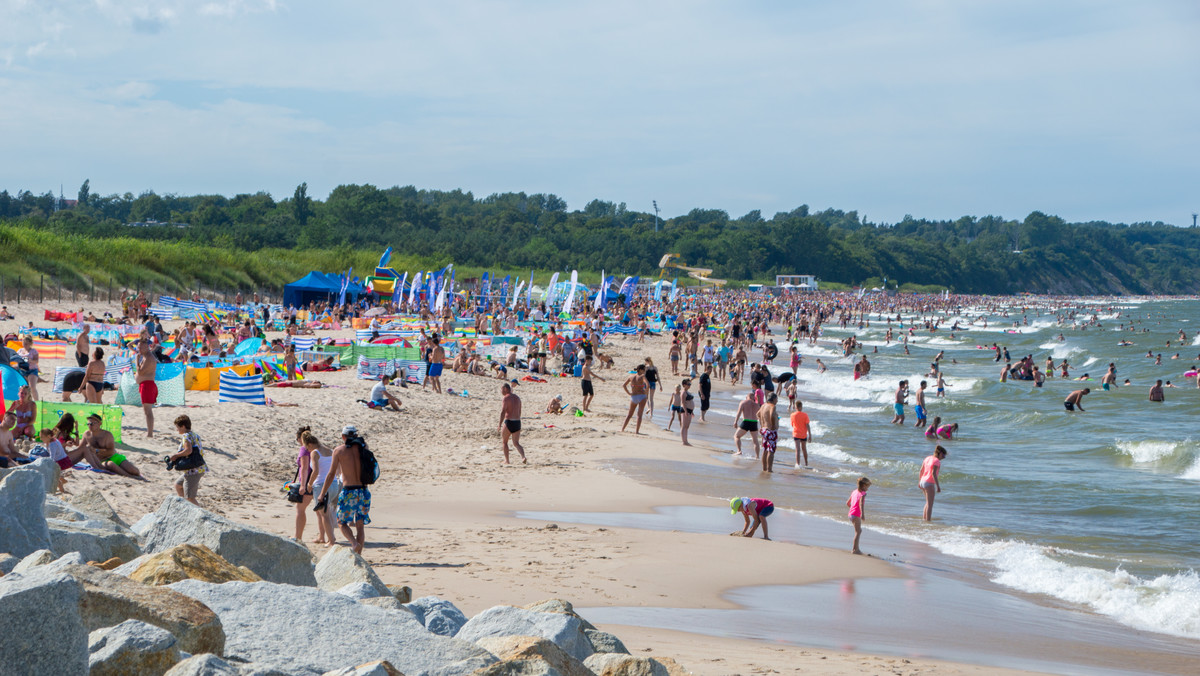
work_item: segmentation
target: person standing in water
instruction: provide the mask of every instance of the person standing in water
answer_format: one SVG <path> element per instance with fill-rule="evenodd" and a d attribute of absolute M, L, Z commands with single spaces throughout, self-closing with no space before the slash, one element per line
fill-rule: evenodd
<path fill-rule="evenodd" d="M 848 516 L 853 525 L 855 533 L 852 548 L 852 554 L 862 555 L 859 545 L 862 529 L 862 522 L 865 518 L 865 494 L 872 482 L 866 477 L 860 477 L 857 483 L 857 488 L 851 494 L 846 503 L 849 509 Z"/>
<path fill-rule="evenodd" d="M 761 406 L 757 412 L 757 418 L 759 422 L 762 438 L 762 458 L 763 472 L 773 472 L 773 464 L 777 446 L 779 421 L 776 406 L 779 397 L 774 393 L 767 395 L 766 403 Z"/>
<path fill-rule="evenodd" d="M 737 429 L 734 438 L 738 455 L 743 455 L 741 442 L 742 438 L 748 431 L 751 435 L 754 445 L 754 456 L 757 460 L 760 454 L 759 450 L 760 446 L 757 414 L 759 406 L 753 392 L 749 392 L 740 404 L 734 419 L 734 425 Z"/>
<path fill-rule="evenodd" d="M 923 513 L 923 520 L 930 521 L 936 492 L 941 492 L 939 477 L 941 462 L 948 454 L 947 450 L 939 444 L 932 455 L 926 457 L 922 465 L 918 485 L 925 494 L 926 502 Z"/>

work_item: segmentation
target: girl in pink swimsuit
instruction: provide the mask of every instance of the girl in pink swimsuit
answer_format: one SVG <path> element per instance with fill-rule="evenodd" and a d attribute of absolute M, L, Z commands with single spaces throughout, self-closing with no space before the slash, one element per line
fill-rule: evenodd
<path fill-rule="evenodd" d="M 859 545 L 862 528 L 861 524 L 865 517 L 865 494 L 871 484 L 870 480 L 866 477 L 860 477 L 857 484 L 857 489 L 852 492 L 846 503 L 849 510 L 848 515 L 854 527 L 855 533 L 852 549 L 852 554 L 862 554 Z"/>
<path fill-rule="evenodd" d="M 926 521 L 931 521 L 935 492 L 941 492 L 939 477 L 941 462 L 948 454 L 947 450 L 939 444 L 935 449 L 935 453 L 925 458 L 922 465 L 918 486 L 925 492 L 926 502 L 922 517 Z"/>

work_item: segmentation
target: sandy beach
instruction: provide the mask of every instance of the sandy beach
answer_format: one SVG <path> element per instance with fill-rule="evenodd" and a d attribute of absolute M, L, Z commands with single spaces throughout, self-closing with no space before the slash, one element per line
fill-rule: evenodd
<path fill-rule="evenodd" d="M 354 423 L 369 441 L 381 464 L 381 479 L 374 487 L 366 556 L 386 583 L 412 586 L 414 596 L 436 595 L 455 602 L 469 616 L 496 604 L 520 605 L 548 598 L 564 598 L 579 607 L 638 606 L 708 609 L 736 608 L 725 593 L 764 578 L 774 585 L 805 585 L 835 580 L 901 578 L 903 569 L 880 558 L 849 554 L 850 528 L 845 525 L 845 549 L 700 533 L 583 525 L 517 517 L 521 511 L 651 513 L 656 506 L 720 507 L 719 499 L 644 485 L 612 469 L 619 459 L 681 460 L 727 467 L 717 456 L 730 450 L 680 446 L 677 437 L 646 421 L 641 435 L 619 432 L 628 399 L 620 389 L 627 369 L 651 355 L 669 379 L 666 338 L 645 341 L 614 337 L 600 350 L 615 359 L 616 368 L 601 371 L 592 412 L 583 417 L 537 413 L 558 393 L 567 405 L 579 404 L 579 380 L 552 377 L 548 383 L 524 383 L 516 390 L 524 402 L 524 442 L 530 464 L 502 466 L 498 424 L 501 380 L 447 372 L 443 384 L 470 397 L 439 395 L 416 386 L 390 388 L 404 403 L 402 412 L 369 410 L 355 401 L 368 395 L 371 382 L 358 380 L 353 369 L 310 376 L 327 386 L 321 389 L 266 389 L 275 406 L 217 404 L 217 392 L 187 391 L 187 409 L 157 408 L 158 435 L 147 441 L 141 409 L 126 406 L 123 450 L 150 480 L 144 483 L 91 473 L 73 472 L 68 485 L 72 492 L 93 486 L 101 490 L 125 520 L 132 523 L 173 493 L 173 477 L 160 460 L 178 444 L 169 421 L 184 412 L 204 441 L 210 470 L 201 483 L 201 506 L 283 535 L 293 535 L 295 510 L 279 488 L 295 476 L 296 429 L 307 424 L 324 443 L 335 446 L 341 426 Z M 669 655 L 696 674 L 813 673 L 955 674 L 1000 672 L 999 667 L 802 647 L 773 642 L 625 626 L 601 625 L 621 637 L 635 654 Z M 0 327 L 10 331 L 49 310 L 79 309 L 22 305 L 13 309 L 18 321 Z M 741 530 L 741 518 L 725 511 L 724 532 Z M 316 538 L 316 522 L 309 517 L 304 539 Z M 1185 664 L 1165 661 L 1158 668 L 1172 672 Z M 692 428 L 725 425 L 712 417 Z M 48 383 L 40 387 L 44 398 L 56 399 Z M 666 409 L 667 395 L 659 391 L 657 406 Z M 44 361 L 48 375 L 59 362 Z M 325 547 L 309 543 L 316 557 Z M 714 382 L 714 394 L 730 386 Z"/>

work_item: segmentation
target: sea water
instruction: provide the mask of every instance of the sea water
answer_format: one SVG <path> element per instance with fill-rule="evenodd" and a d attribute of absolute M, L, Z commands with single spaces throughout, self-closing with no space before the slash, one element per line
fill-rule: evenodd
<path fill-rule="evenodd" d="M 1128 627 L 1191 639 L 1200 638 L 1200 433 L 1195 424 L 1200 392 L 1184 374 L 1200 363 L 1200 300 L 1118 300 L 1080 303 L 1080 321 L 1098 312 L 1101 325 L 1078 329 L 1057 323 L 1053 311 L 1013 308 L 1007 316 L 988 314 L 988 327 L 974 326 L 962 332 L 916 330 L 905 356 L 901 333 L 915 317 L 892 318 L 893 341 L 884 340 L 889 324 L 872 316 L 869 329 L 828 327 L 816 347 L 800 343 L 799 395 L 813 421 L 814 437 L 808 448 L 811 471 L 794 471 L 785 397 L 780 402 L 781 431 L 775 473 L 764 486 L 754 460 L 731 460 L 729 469 L 687 463 L 629 466 L 623 469 L 645 480 L 717 498 L 743 494 L 751 477 L 755 491 L 785 509 L 845 521 L 845 501 L 860 475 L 872 479 L 863 548 L 870 552 L 873 531 L 928 544 L 979 571 L 1004 589 L 1080 611 L 1100 614 Z M 956 440 L 933 442 L 916 429 L 911 396 L 904 427 L 890 424 L 894 389 L 905 378 L 915 391 L 922 378 L 929 383 L 926 400 L 929 417 L 960 425 Z M 1042 389 L 1027 381 L 999 382 L 1000 366 L 990 345 L 1006 346 L 1014 362 L 1029 353 L 1042 370 L 1047 356 L 1070 361 L 1071 380 L 1061 380 L 1057 367 Z M 730 418 L 740 395 L 726 393 L 714 398 L 708 423 L 694 423 L 691 433 L 708 444 L 732 449 Z M 920 520 L 924 496 L 916 485 L 920 464 L 938 442 L 948 448 L 931 524 Z M 836 342 L 853 333 L 862 342 L 873 365 L 869 379 L 853 380 L 851 359 L 842 356 Z M 947 396 L 938 399 L 929 363 L 942 350 Z M 1067 413 L 1062 402 L 1073 389 L 1092 388 L 1082 402 L 1086 412 Z M 1148 388 L 1159 378 L 1179 386 L 1166 391 L 1166 403 L 1148 402 Z M 1103 392 L 1098 381 L 1109 363 L 1116 363 L 1119 388 Z M 781 342 L 778 363 L 785 362 L 789 344 Z M 829 367 L 823 374 L 814 369 L 817 356 Z M 1138 332 L 1115 330 L 1133 320 Z M 1162 353 L 1161 366 L 1145 355 Z M 1185 344 L 1178 342 L 1180 328 L 1188 334 Z M 1075 381 L 1086 372 L 1092 381 Z"/>

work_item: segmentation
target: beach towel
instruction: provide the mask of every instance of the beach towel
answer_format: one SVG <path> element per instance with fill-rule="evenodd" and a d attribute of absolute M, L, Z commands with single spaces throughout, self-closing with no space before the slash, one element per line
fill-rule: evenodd
<path fill-rule="evenodd" d="M 49 310 L 45 310 L 44 315 L 44 320 L 49 321 L 75 322 L 78 318 L 78 313 L 67 313 L 57 312 Z"/>
<path fill-rule="evenodd" d="M 257 375 L 242 376 L 238 375 L 231 370 L 221 372 L 218 401 L 222 403 L 245 403 L 259 405 L 265 405 L 266 401 L 264 385 L 261 377 Z"/>

